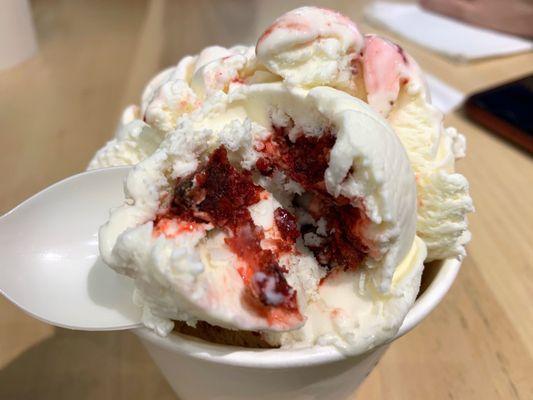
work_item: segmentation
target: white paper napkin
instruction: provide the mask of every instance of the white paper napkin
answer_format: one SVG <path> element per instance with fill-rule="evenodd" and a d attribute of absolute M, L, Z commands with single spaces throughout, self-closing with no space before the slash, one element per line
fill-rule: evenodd
<path fill-rule="evenodd" d="M 425 74 L 426 81 L 431 98 L 431 103 L 438 109 L 445 114 L 446 114 L 454 110 L 461 105 L 465 98 L 465 94 L 450 86 L 445 83 L 434 76 L 429 74 Z"/>
<path fill-rule="evenodd" d="M 452 58 L 465 61 L 529 51 L 533 48 L 533 44 L 525 39 L 487 29 L 480 28 L 422 9 L 418 4 L 408 3 L 394 3 L 383 1 L 377 1 L 365 8 L 365 17 L 372 23 L 378 24 L 407 39 L 432 50 Z"/>

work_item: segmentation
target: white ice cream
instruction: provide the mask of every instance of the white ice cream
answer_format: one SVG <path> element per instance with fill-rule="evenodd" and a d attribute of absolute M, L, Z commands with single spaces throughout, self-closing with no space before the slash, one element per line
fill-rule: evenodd
<path fill-rule="evenodd" d="M 162 139 L 161 133 L 155 130 L 145 123 L 140 120 L 135 118 L 135 114 L 129 115 L 132 108 L 127 108 L 124 113 L 116 132 L 115 137 L 108 142 L 100 149 L 94 155 L 87 168 L 88 170 L 113 166 L 134 165 L 147 157 L 155 151 L 159 145 Z"/>
<path fill-rule="evenodd" d="M 172 327 L 168 319 L 184 320 L 191 324 L 199 320 L 232 329 L 272 332 L 264 337 L 272 343 L 287 346 L 333 343 L 350 351 L 362 351 L 384 341 L 398 328 L 417 291 L 425 247 L 415 241 L 416 199 L 414 178 L 402 146 L 386 122 L 361 101 L 335 89 L 317 88 L 310 91 L 292 90 L 280 83 L 258 85 L 241 86 L 241 90 L 220 97 L 216 107 L 205 106 L 181 119 L 178 126 L 152 155 L 135 167 L 127 180 L 125 205 L 112 212 L 109 222 L 100 230 L 100 249 L 105 262 L 118 271 L 134 278 L 136 282 L 136 301 L 143 307 L 146 323 L 163 334 Z M 383 311 L 359 311 L 359 300 L 350 301 L 342 295 L 335 299 L 327 295 L 329 284 L 318 285 L 326 273 L 300 239 L 296 244 L 299 250 L 280 256 L 279 263 L 287 269 L 285 277 L 297 294 L 300 317 L 274 309 L 275 319 L 265 317 L 243 306 L 241 299 L 246 288 L 238 271 L 243 262 L 224 244 L 225 232 L 205 224 L 181 229 L 178 222 L 170 222 L 161 235 L 152 221 L 167 207 L 176 179 L 187 177 L 201 167 L 214 149 L 223 144 L 230 153 L 230 158 L 242 168 L 249 169 L 259 157 L 257 145 L 269 137 L 272 124 L 280 124 L 284 116 L 294 121 L 296 129 L 306 135 L 321 135 L 325 127 L 334 127 L 336 141 L 331 151 L 329 166 L 324 175 L 327 191 L 334 197 L 343 196 L 351 200 L 354 207 L 362 207 L 369 221 L 362 234 L 373 249 L 354 273 L 338 272 L 334 280 L 353 290 L 345 295 L 367 302 L 386 300 L 399 310 L 394 321 Z M 254 222 L 265 230 L 267 237 L 279 237 L 273 222 L 273 210 L 281 204 L 268 194 L 265 199 L 250 208 Z M 412 290 L 404 296 L 392 295 L 391 283 L 394 272 L 404 259 L 415 276 L 404 281 Z M 348 327 L 367 319 L 386 328 L 370 334 L 353 335 Z M 350 315 L 344 319 L 346 328 L 327 333 L 319 319 Z M 261 246 L 269 246 L 267 239 Z"/>
<path fill-rule="evenodd" d="M 115 137 L 96 153 L 88 168 L 122 165 L 135 165 L 127 180 L 125 204 L 112 212 L 108 223 L 100 230 L 100 249 L 105 262 L 119 272 L 136 280 L 135 303 L 142 307 L 144 324 L 164 335 L 172 329 L 174 319 L 193 325 L 200 320 L 231 329 L 260 331 L 267 342 L 289 348 L 331 343 L 350 353 L 360 353 L 394 336 L 417 294 L 424 261 L 464 255 L 464 247 L 470 236 L 465 215 L 473 209 L 465 177 L 454 172 L 455 159 L 464 155 L 465 139 L 452 128 L 443 129 L 441 113 L 431 106 L 422 75 L 415 61 L 398 46 L 374 35 L 362 36 L 353 22 L 334 11 L 305 6 L 281 16 L 263 34 L 255 47 L 237 46 L 229 49 L 213 46 L 181 60 L 176 66 L 162 71 L 146 87 L 139 107 L 131 106 L 125 111 Z M 316 231 L 302 234 L 289 252 L 276 255 L 285 280 L 296 293 L 297 311 L 274 305 L 283 299 L 269 276 L 253 275 L 264 283 L 267 303 L 260 311 L 242 301 L 249 294 L 247 265 L 225 243 L 234 234 L 208 223 L 192 223 L 162 216 L 169 207 L 177 181 L 185 180 L 203 168 L 214 151 L 222 145 L 226 147 L 231 164 L 239 170 L 252 170 L 254 182 L 263 187 L 261 201 L 247 208 L 256 226 L 265 232 L 260 248 L 272 251 L 281 234 L 274 221 L 274 212 L 279 206 L 296 216 L 299 228 L 311 224 Z M 324 190 L 334 199 L 345 199 L 364 214 L 367 222 L 354 228 L 369 251 L 356 270 L 337 270 L 320 283 L 327 273 L 312 251 L 330 235 L 325 218 L 315 219 L 293 199 L 306 196 L 304 187 L 279 169 L 269 175 L 261 174 L 255 164 L 273 144 L 268 142 L 280 126 L 293 144 L 301 135 L 318 138 L 330 131 L 335 137 L 324 176 Z"/>

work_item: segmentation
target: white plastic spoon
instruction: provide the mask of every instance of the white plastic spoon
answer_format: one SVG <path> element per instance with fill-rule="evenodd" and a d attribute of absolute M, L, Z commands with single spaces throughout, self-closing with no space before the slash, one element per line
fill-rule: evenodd
<path fill-rule="evenodd" d="M 0 293 L 32 316 L 53 325 L 72 329 L 89 330 L 114 330 L 134 328 L 140 324 L 140 311 L 132 302 L 133 280 L 116 273 L 105 265 L 99 257 L 98 244 L 98 228 L 107 220 L 110 208 L 120 205 L 123 200 L 123 181 L 130 167 L 118 167 L 85 172 L 65 179 L 45 189 L 27 200 L 0 218 Z"/>

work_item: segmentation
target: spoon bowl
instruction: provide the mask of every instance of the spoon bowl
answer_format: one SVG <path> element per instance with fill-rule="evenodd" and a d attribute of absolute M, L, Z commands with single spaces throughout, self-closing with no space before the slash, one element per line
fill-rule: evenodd
<path fill-rule="evenodd" d="M 131 167 L 116 167 L 90 171 L 69 177 L 47 188 L 28 199 L 0 218 L 0 251 L 2 255 L 0 266 L 0 292 L 8 299 L 35 318 L 56 326 L 82 330 L 111 330 L 128 329 L 140 326 L 141 312 L 132 302 L 133 280 L 116 273 L 105 265 L 99 256 L 98 245 L 98 229 L 107 219 L 111 208 L 123 203 L 123 182 Z"/>

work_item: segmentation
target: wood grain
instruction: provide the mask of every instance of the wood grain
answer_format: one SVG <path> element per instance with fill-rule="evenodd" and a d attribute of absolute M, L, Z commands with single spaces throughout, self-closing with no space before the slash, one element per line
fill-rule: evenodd
<path fill-rule="evenodd" d="M 32 2 L 40 46 L 39 55 L 22 65 L 0 73 L 0 212 L 6 212 L 25 198 L 55 181 L 84 169 L 92 153 L 110 137 L 121 109 L 127 104 L 138 101 L 142 87 L 155 72 L 210 44 L 252 43 L 271 20 L 283 12 L 305 3 L 298 1 L 191 0 L 173 1 L 81 1 L 42 0 Z M 477 211 L 470 220 L 473 237 L 458 280 L 442 304 L 422 325 L 393 345 L 353 399 L 533 399 L 533 303 L 533 246 L 533 164 L 530 157 L 467 120 L 460 111 L 447 116 L 446 123 L 458 128 L 468 138 L 468 157 L 459 163 L 459 170 L 469 178 Z M 0 299 L 0 399 L 175 399 L 171 390 L 134 336 L 128 333 L 86 333 L 56 329 L 28 317 L 4 299 Z M 426 70 L 467 93 L 533 72 L 533 54 L 525 54 L 469 64 L 455 64 L 409 43 L 398 40 Z M 338 9 L 360 22 L 363 2 L 349 1 L 308 2 Z M 365 32 L 380 31 L 361 22 Z"/>

